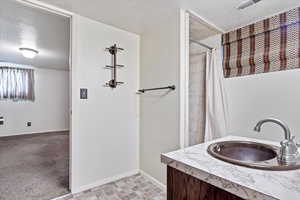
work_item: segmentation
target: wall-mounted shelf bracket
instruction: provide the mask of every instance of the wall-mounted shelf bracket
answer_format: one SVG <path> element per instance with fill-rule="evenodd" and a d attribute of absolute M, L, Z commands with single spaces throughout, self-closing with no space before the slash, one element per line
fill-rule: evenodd
<path fill-rule="evenodd" d="M 112 58 L 112 65 L 106 65 L 105 68 L 108 69 L 112 70 L 112 79 L 108 82 L 105 85 L 105 86 L 113 88 L 115 88 L 119 85 L 124 84 L 124 82 L 117 81 L 117 69 L 125 67 L 126 66 L 117 64 L 117 54 L 119 51 L 123 51 L 125 49 L 117 47 L 117 46 L 115 43 L 114 45 L 108 48 L 105 49 L 111 54 Z"/>

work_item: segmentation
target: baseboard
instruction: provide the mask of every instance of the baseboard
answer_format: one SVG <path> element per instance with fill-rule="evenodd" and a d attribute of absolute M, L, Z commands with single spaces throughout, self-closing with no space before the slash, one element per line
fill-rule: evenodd
<path fill-rule="evenodd" d="M 74 194 L 82 192 L 99 186 L 116 181 L 123 178 L 138 174 L 140 172 L 137 168 L 137 170 L 134 170 L 121 174 L 111 177 L 100 180 L 88 185 L 80 186 L 79 188 L 75 189 L 72 190 L 72 194 Z"/>
<path fill-rule="evenodd" d="M 43 134 L 47 134 L 57 132 L 67 132 L 71 130 L 68 129 L 64 129 L 60 130 L 49 130 L 45 131 L 31 132 L 15 133 L 7 135 L 1 135 L 0 138 L 7 137 L 21 136 L 26 135 L 34 135 Z"/>
<path fill-rule="evenodd" d="M 71 199 L 72 198 L 72 194 L 70 193 L 63 195 L 59 197 L 57 197 L 51 200 L 62 200 Z"/>
<path fill-rule="evenodd" d="M 167 189 L 167 188 L 165 184 L 162 183 L 147 173 L 142 170 L 140 170 L 140 174 L 147 178 L 148 179 L 152 182 L 157 186 L 163 190 L 165 193 Z"/>

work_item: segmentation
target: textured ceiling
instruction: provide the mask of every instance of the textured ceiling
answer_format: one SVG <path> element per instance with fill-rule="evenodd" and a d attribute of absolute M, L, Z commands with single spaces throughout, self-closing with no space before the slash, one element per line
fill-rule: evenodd
<path fill-rule="evenodd" d="M 174 11 L 178 13 L 179 8 L 190 9 L 214 24 L 221 29 L 227 31 L 248 24 L 279 12 L 300 6 L 300 0 L 263 0 L 255 5 L 243 10 L 239 10 L 235 8 L 244 0 L 109 0 L 111 1 L 103 0 L 40 0 L 42 1 L 94 19 L 129 31 L 141 34 L 157 23 L 162 23 L 167 22 L 170 17 L 174 17 Z"/>
<path fill-rule="evenodd" d="M 36 67 L 45 68 L 64 70 L 68 69 L 69 63 L 69 43 L 70 27 L 68 18 L 60 16 L 35 8 L 25 6 L 22 4 L 12 0 L 1 0 L 0 5 L 0 61 L 11 62 L 21 64 L 32 65 Z M 32 48 L 38 50 L 39 52 L 38 56 L 34 59 L 27 59 L 23 57 L 19 50 L 20 47 Z"/>
<path fill-rule="evenodd" d="M 236 7 L 244 0 L 112 0 L 108 1 L 102 0 L 41 0 L 41 1 L 79 14 L 135 33 L 142 34 L 148 30 L 155 28 L 156 24 L 168 23 L 169 18 L 179 17 L 173 13 L 178 13 L 180 8 L 191 10 L 199 15 L 222 30 L 227 31 L 237 28 L 275 14 L 285 10 L 300 6 L 300 0 L 264 0 L 255 5 L 243 10 L 237 10 Z M 0 60 L 15 62 L 49 68 L 64 69 L 68 66 L 69 40 L 69 20 L 63 17 L 48 13 L 33 8 L 25 7 L 14 0 L 1 0 L 0 5 Z M 40 54 L 33 60 L 24 59 L 18 50 L 20 46 L 34 48 L 40 51 Z"/>

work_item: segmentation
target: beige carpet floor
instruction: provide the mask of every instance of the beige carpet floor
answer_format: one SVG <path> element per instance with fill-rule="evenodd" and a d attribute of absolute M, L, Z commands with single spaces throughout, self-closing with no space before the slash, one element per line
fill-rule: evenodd
<path fill-rule="evenodd" d="M 56 133 L 50 133 L 26 135 L 0 138 L 0 200 L 48 200 L 69 193 L 68 186 L 69 179 L 68 175 L 69 165 L 69 137 L 68 132 L 58 132 Z"/>

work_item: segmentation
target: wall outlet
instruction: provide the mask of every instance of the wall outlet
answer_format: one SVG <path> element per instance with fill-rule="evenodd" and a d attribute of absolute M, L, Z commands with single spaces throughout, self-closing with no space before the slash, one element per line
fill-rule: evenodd
<path fill-rule="evenodd" d="M 27 127 L 29 127 L 33 124 L 31 122 L 27 122 Z"/>

